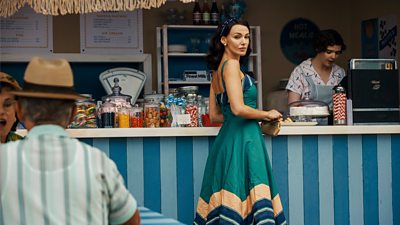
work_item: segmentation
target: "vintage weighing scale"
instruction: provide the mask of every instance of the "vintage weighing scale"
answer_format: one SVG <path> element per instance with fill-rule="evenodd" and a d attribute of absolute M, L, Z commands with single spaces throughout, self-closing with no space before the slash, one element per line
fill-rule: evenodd
<path fill-rule="evenodd" d="M 142 90 L 146 80 L 147 75 L 140 71 L 135 69 L 122 67 L 107 70 L 103 72 L 99 75 L 99 79 L 102 85 L 108 94 L 113 94 L 114 78 L 118 78 L 119 85 L 123 94 L 131 96 L 131 104 L 135 104 L 136 101 Z"/>

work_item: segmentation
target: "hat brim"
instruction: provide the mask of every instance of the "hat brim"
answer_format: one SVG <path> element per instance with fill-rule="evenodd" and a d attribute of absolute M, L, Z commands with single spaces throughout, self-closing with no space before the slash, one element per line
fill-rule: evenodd
<path fill-rule="evenodd" d="M 38 92 L 20 91 L 13 91 L 9 92 L 17 96 L 27 97 L 34 98 L 54 99 L 75 100 L 85 99 L 85 97 L 81 95 L 77 94 L 52 93 L 46 92 Z"/>

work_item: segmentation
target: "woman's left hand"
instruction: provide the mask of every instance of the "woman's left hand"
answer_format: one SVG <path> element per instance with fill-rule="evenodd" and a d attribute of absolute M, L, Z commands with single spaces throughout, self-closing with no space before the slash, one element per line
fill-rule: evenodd
<path fill-rule="evenodd" d="M 282 114 L 276 110 L 274 109 L 267 111 L 267 115 L 265 119 L 263 119 L 269 121 L 276 120 L 282 120 Z"/>

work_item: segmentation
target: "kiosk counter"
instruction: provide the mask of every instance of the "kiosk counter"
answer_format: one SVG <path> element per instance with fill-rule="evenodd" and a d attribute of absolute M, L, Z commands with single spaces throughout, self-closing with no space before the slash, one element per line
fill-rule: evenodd
<path fill-rule="evenodd" d="M 400 211 L 400 186 L 400 125 L 358 125 L 356 126 L 284 126 L 277 137 L 264 136 L 286 216 L 289 221 L 295 221 L 299 224 L 347 224 L 351 225 L 370 224 L 400 224 L 400 218 L 395 213 Z M 91 145 L 99 148 L 115 161 L 130 190 L 141 205 L 161 213 L 167 217 L 176 219 L 185 224 L 191 224 L 193 219 L 202 181 L 203 172 L 207 157 L 219 128 L 120 128 L 106 129 L 67 129 L 70 134 Z M 26 132 L 21 130 L 22 135 Z"/>

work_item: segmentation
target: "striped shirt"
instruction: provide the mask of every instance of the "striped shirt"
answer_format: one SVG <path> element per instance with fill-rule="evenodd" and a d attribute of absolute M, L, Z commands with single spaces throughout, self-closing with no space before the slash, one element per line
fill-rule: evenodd
<path fill-rule="evenodd" d="M 41 125 L 33 128 L 23 140 L 8 143 L 0 146 L 0 189 L 1 193 L 0 210 L 0 225 L 34 224 L 53 225 L 57 224 L 74 225 L 95 225 L 122 224 L 135 214 L 137 207 L 136 201 L 124 186 L 123 180 L 114 162 L 99 150 L 68 136 L 62 127 L 51 125 Z"/>

